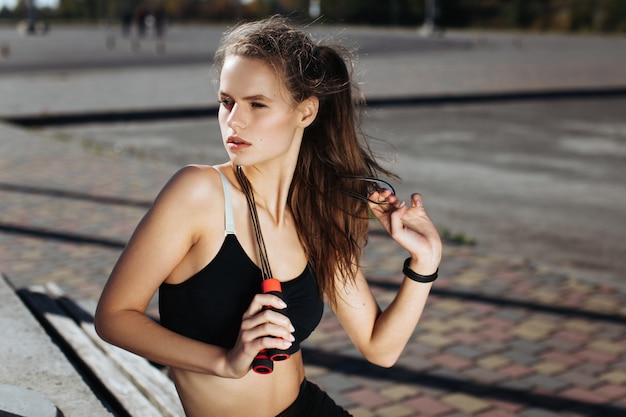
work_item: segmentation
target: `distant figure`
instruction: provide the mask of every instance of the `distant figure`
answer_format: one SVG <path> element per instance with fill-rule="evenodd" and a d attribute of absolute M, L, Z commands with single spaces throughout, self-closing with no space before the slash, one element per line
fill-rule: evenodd
<path fill-rule="evenodd" d="M 25 35 L 44 35 L 48 32 L 49 28 L 47 22 L 42 21 L 38 21 L 38 10 L 34 0 L 25 0 L 24 4 L 26 8 L 27 15 L 25 20 L 19 22 L 17 26 L 17 30 L 20 34 Z"/>
<path fill-rule="evenodd" d="M 3 43 L 0 44 L 0 54 L 2 57 L 3 58 L 9 58 L 10 56 L 10 47 L 8 43 L 3 42 Z"/>
<path fill-rule="evenodd" d="M 142 37 L 144 37 L 146 32 L 147 25 L 146 24 L 146 18 L 147 14 L 144 8 L 142 7 L 138 7 L 135 11 L 135 22 L 137 26 L 137 36 Z"/>
<path fill-rule="evenodd" d="M 441 11 L 439 3 L 437 0 L 426 0 L 425 5 L 425 13 L 424 22 L 421 31 L 424 36 L 428 36 L 441 35 L 443 32 L 440 22 Z"/>
<path fill-rule="evenodd" d="M 24 2 L 27 12 L 27 34 L 36 34 L 37 12 L 37 8 L 34 0 L 25 0 Z"/>
<path fill-rule="evenodd" d="M 130 8 L 129 7 L 125 7 L 122 12 L 121 17 L 121 21 L 122 37 L 126 37 L 130 36 L 132 27 L 133 19 L 133 14 Z"/>
<path fill-rule="evenodd" d="M 155 11 L 154 16 L 155 20 L 154 25 L 155 36 L 158 38 L 163 38 L 165 31 L 166 17 L 164 9 L 160 7 Z"/>

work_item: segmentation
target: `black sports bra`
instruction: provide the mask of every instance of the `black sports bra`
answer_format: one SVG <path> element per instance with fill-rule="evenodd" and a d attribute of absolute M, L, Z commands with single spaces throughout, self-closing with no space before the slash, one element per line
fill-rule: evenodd
<path fill-rule="evenodd" d="M 159 289 L 159 307 L 161 324 L 172 331 L 197 340 L 229 349 L 234 346 L 239 332 L 243 314 L 249 306 L 254 296 L 261 291 L 261 270 L 248 256 L 236 238 L 230 196 L 230 184 L 220 171 L 225 197 L 226 237 L 217 255 L 201 270 L 185 281 L 179 284 L 162 284 Z M 319 323 L 323 312 L 323 305 L 312 270 L 308 265 L 299 276 L 289 281 L 282 282 L 282 292 L 288 307 L 288 313 L 294 327 L 295 347 L 307 338 Z"/>

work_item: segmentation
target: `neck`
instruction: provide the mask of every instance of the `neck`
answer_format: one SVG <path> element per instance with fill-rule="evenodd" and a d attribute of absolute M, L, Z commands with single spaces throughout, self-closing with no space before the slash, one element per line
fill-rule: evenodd
<path fill-rule="evenodd" d="M 291 184 L 295 170 L 295 166 L 287 167 L 248 166 L 241 168 L 250 185 L 250 187 L 253 193 L 256 206 L 268 214 L 273 220 L 276 225 L 280 225 L 284 223 L 288 212 L 287 201 Z"/>

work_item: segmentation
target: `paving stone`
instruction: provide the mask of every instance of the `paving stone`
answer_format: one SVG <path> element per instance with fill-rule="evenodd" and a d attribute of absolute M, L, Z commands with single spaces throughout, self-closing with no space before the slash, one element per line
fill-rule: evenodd
<path fill-rule="evenodd" d="M 403 404 L 417 411 L 419 415 L 437 417 L 453 411 L 451 407 L 435 399 L 425 396 L 422 396 L 406 401 Z"/>
<path fill-rule="evenodd" d="M 506 349 L 508 347 L 507 346 L 506 342 L 502 341 L 487 340 L 482 343 L 481 342 L 480 348 L 484 353 L 489 354 L 494 354 L 502 351 Z"/>
<path fill-rule="evenodd" d="M 599 328 L 597 332 L 595 332 L 595 340 L 601 342 L 605 341 L 609 343 L 614 343 L 622 348 L 615 353 L 622 354 L 626 353 L 626 349 L 621 342 L 624 341 L 623 326 L 613 325 L 609 324 L 605 324 L 603 327 Z M 626 322 L 626 314 L 620 316 L 625 318 Z"/>
<path fill-rule="evenodd" d="M 505 377 L 501 374 L 491 370 L 477 367 L 464 371 L 464 374 L 472 379 L 482 383 L 488 384 L 492 384 L 502 380 Z"/>
<path fill-rule="evenodd" d="M 395 374 L 393 367 L 392 369 L 380 368 L 378 373 L 374 372 L 373 371 L 363 375 L 359 375 L 359 374 L 355 372 L 350 374 L 350 379 L 359 385 L 373 389 L 379 391 L 395 385 L 393 381 Z"/>
<path fill-rule="evenodd" d="M 483 327 L 482 323 L 476 320 L 465 317 L 456 317 L 449 320 L 448 323 L 456 330 L 471 330 L 475 331 L 478 329 Z"/>
<path fill-rule="evenodd" d="M 514 413 L 524 408 L 524 405 L 517 402 L 510 401 L 506 401 L 502 399 L 496 398 L 489 398 L 489 402 L 497 409 L 507 412 Z"/>
<path fill-rule="evenodd" d="M 537 364 L 532 367 L 538 373 L 551 376 L 556 374 L 560 374 L 566 367 L 565 365 L 554 362 L 544 361 Z"/>
<path fill-rule="evenodd" d="M 563 339 L 571 343 L 576 346 L 579 346 L 591 340 L 592 338 L 590 334 L 585 332 L 578 331 L 574 329 L 566 329 L 556 332 L 554 335 L 554 337 Z"/>
<path fill-rule="evenodd" d="M 556 290 L 550 291 L 539 290 L 539 291 L 532 294 L 533 299 L 540 303 L 550 305 L 559 303 L 561 301 L 562 293 Z"/>
<path fill-rule="evenodd" d="M 344 375 L 335 373 L 331 373 L 320 377 L 315 380 L 318 385 L 322 386 L 325 390 L 341 391 L 343 392 L 359 388 L 358 384 Z"/>
<path fill-rule="evenodd" d="M 409 417 L 414 416 L 415 410 L 405 405 L 399 404 L 394 405 L 386 406 L 376 409 L 376 414 L 382 417 Z"/>
<path fill-rule="evenodd" d="M 559 392 L 560 396 L 591 404 L 602 404 L 607 402 L 606 398 L 594 392 L 576 387 Z"/>
<path fill-rule="evenodd" d="M 416 339 L 418 342 L 437 349 L 441 349 L 454 343 L 454 341 L 452 338 L 445 336 L 433 334 L 427 334 L 425 335 L 419 335 Z"/>
<path fill-rule="evenodd" d="M 431 361 L 444 367 L 451 370 L 458 371 L 468 368 L 472 366 L 472 362 L 466 359 L 460 357 L 456 355 L 448 353 L 443 353 L 438 355 L 431 357 Z"/>
<path fill-rule="evenodd" d="M 524 379 L 511 379 L 509 380 L 505 380 L 499 384 L 499 387 L 515 391 L 523 392 L 530 391 L 534 386 L 531 380 Z"/>
<path fill-rule="evenodd" d="M 344 392 L 345 397 L 349 398 L 355 403 L 359 404 L 367 408 L 376 408 L 389 403 L 389 400 L 383 397 L 373 390 L 368 388 L 362 388 L 352 391 Z"/>
<path fill-rule="evenodd" d="M 608 385 L 603 385 L 593 390 L 593 393 L 601 397 L 612 401 L 621 398 L 626 398 L 626 386 L 617 385 L 611 384 L 606 384 Z"/>
<path fill-rule="evenodd" d="M 431 369 L 437 365 L 428 359 L 423 359 L 412 354 L 408 354 L 402 356 L 397 362 L 397 366 L 401 366 L 413 371 L 420 373 Z"/>
<path fill-rule="evenodd" d="M 493 370 L 499 369 L 509 364 L 511 360 L 500 355 L 494 354 L 478 359 L 477 362 L 481 367 Z"/>
<path fill-rule="evenodd" d="M 502 410 L 492 410 L 483 413 L 477 414 L 477 417 L 515 417 L 519 416 L 517 414 Z"/>
<path fill-rule="evenodd" d="M 513 350 L 509 350 L 511 351 L 506 351 L 501 353 L 501 355 L 509 359 L 513 362 L 528 366 L 530 366 L 538 362 L 538 357 L 534 355 L 524 352 Z"/>
<path fill-rule="evenodd" d="M 509 347 L 517 351 L 527 353 L 532 355 L 536 355 L 546 350 L 546 347 L 540 342 L 535 342 L 527 340 L 521 339 L 516 339 L 509 343 Z M 551 330 L 547 330 L 548 333 Z"/>
<path fill-rule="evenodd" d="M 469 360 L 473 360 L 482 356 L 483 356 L 483 352 L 475 348 L 468 346 L 461 345 L 457 345 L 446 349 L 446 352 L 450 353 L 459 357 Z"/>
<path fill-rule="evenodd" d="M 601 350 L 589 347 L 574 354 L 584 359 L 595 363 L 599 363 L 607 365 L 616 361 L 618 358 L 617 354 L 611 353 L 606 352 L 606 350 Z"/>
<path fill-rule="evenodd" d="M 392 401 L 398 401 L 417 396 L 420 392 L 419 388 L 411 385 L 401 384 L 394 384 L 394 385 L 384 388 L 380 390 L 380 395 Z"/>
<path fill-rule="evenodd" d="M 568 352 L 557 350 L 553 350 L 540 355 L 541 358 L 547 361 L 559 363 L 567 367 L 570 367 L 581 363 L 583 359 L 581 357 L 573 355 Z"/>
<path fill-rule="evenodd" d="M 498 316 L 499 315 L 493 315 L 486 318 L 482 320 L 483 325 L 487 328 L 502 330 L 511 328 L 513 325 L 512 321 Z"/>
<path fill-rule="evenodd" d="M 515 335 L 519 337 L 533 341 L 538 341 L 542 340 L 548 336 L 551 330 L 542 325 L 539 325 L 535 322 L 522 322 L 519 326 L 515 327 L 511 332 Z"/>
<path fill-rule="evenodd" d="M 562 417 L 557 413 L 545 410 L 533 408 L 530 408 L 520 413 L 520 416 L 525 417 Z"/>
<path fill-rule="evenodd" d="M 338 405 L 345 409 L 348 409 L 357 407 L 358 405 L 348 397 L 344 396 L 342 392 L 332 392 L 332 398 L 335 402 Z"/>
<path fill-rule="evenodd" d="M 355 407 L 346 409 L 353 417 L 376 417 L 376 415 L 373 411 L 366 408 L 360 407 Z"/>
<path fill-rule="evenodd" d="M 591 389 L 599 385 L 602 382 L 596 377 L 582 372 L 574 368 L 561 373 L 559 376 L 559 378 L 573 385 L 586 388 Z"/>
<path fill-rule="evenodd" d="M 571 385 L 570 383 L 547 375 L 535 374 L 524 378 L 524 381 L 530 384 L 530 386 L 545 389 L 551 392 L 556 392 L 564 389 Z"/>
<path fill-rule="evenodd" d="M 568 320 L 564 323 L 564 327 L 571 330 L 580 332 L 590 334 L 597 331 L 598 325 L 589 321 L 580 319 L 572 319 Z"/>
<path fill-rule="evenodd" d="M 587 362 L 588 363 L 582 363 L 572 369 L 574 369 L 590 376 L 597 376 L 602 372 L 606 370 L 606 368 L 603 364 Z"/>
<path fill-rule="evenodd" d="M 476 333 L 487 342 L 506 342 L 514 338 L 513 334 L 505 330 L 496 328 L 486 328 Z"/>
<path fill-rule="evenodd" d="M 482 344 L 483 340 L 481 338 L 477 333 L 473 332 L 465 331 L 456 332 L 452 335 L 457 341 L 466 345 L 474 346 L 477 345 Z"/>
<path fill-rule="evenodd" d="M 519 378 L 527 375 L 533 372 L 532 368 L 518 364 L 512 364 L 501 368 L 497 371 L 505 377 L 514 378 Z"/>
<path fill-rule="evenodd" d="M 483 411 L 491 407 L 489 403 L 487 402 L 472 396 L 464 394 L 451 394 L 441 398 L 441 401 L 460 411 L 464 413 L 471 414 L 478 412 Z"/>
<path fill-rule="evenodd" d="M 445 299 L 440 301 L 433 307 L 437 310 L 442 311 L 449 314 L 456 314 L 464 312 L 466 307 L 463 302 L 455 300 L 448 299 L 448 300 Z"/>
<path fill-rule="evenodd" d="M 626 384 L 626 371 L 610 371 L 600 375 L 598 378 L 601 380 L 615 384 L 619 385 L 623 385 Z"/>
<path fill-rule="evenodd" d="M 527 318 L 527 313 L 522 310 L 505 309 L 495 313 L 494 316 L 498 317 L 511 322 L 519 322 Z"/>

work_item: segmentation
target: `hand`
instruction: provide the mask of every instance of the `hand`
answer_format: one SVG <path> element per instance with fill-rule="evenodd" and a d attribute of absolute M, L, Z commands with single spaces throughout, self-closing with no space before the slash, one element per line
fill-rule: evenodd
<path fill-rule="evenodd" d="M 235 345 L 227 354 L 227 364 L 230 374 L 235 378 L 243 377 L 249 372 L 253 360 L 260 350 L 274 348 L 283 350 L 289 348 L 295 339 L 292 333 L 294 329 L 288 317 L 278 312 L 264 308 L 268 305 L 280 310 L 286 307 L 283 301 L 277 296 L 270 294 L 257 294 L 253 299 L 249 307 L 243 315 L 239 334 Z"/>
<path fill-rule="evenodd" d="M 441 260 L 442 248 L 441 239 L 436 228 L 424 209 L 421 195 L 416 193 L 411 195 L 411 206 L 409 207 L 388 190 L 384 190 L 380 192 L 373 192 L 369 197 L 372 201 L 387 201 L 389 204 L 369 204 L 371 210 L 384 228 L 396 242 L 409 252 L 412 258 L 411 267 L 417 274 L 429 275 L 435 272 Z"/>

